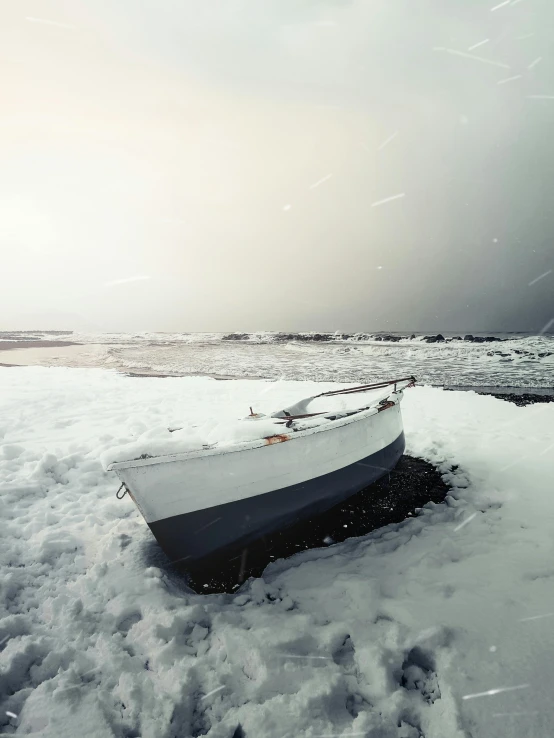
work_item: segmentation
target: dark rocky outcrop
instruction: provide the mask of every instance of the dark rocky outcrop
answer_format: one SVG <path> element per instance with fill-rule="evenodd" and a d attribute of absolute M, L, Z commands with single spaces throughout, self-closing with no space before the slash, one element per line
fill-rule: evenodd
<path fill-rule="evenodd" d="M 263 335 L 257 335 L 236 332 L 227 334 L 222 337 L 223 341 L 251 341 L 255 343 L 286 342 L 294 341 L 299 342 L 315 342 L 352 341 L 371 341 L 398 342 L 405 339 L 415 340 L 417 336 L 413 333 L 409 336 L 391 334 L 384 332 L 379 332 L 374 334 L 366 333 L 294 333 L 283 332 Z M 465 341 L 479 343 L 498 342 L 509 339 L 504 339 L 493 336 L 475 336 L 471 334 L 466 334 L 463 339 Z M 434 335 L 426 335 L 421 339 L 428 343 L 437 343 L 462 340 L 461 336 L 446 338 L 441 333 Z"/>
<path fill-rule="evenodd" d="M 442 334 L 438 334 L 434 336 L 425 336 L 423 340 L 424 340 L 428 343 L 444 342 L 445 340 L 444 336 Z"/>
<path fill-rule="evenodd" d="M 243 333 L 232 333 L 230 334 L 224 335 L 222 338 L 223 341 L 232 341 L 230 340 L 241 341 L 248 340 L 249 336 L 249 334 Z"/>
<path fill-rule="evenodd" d="M 469 341 L 477 343 L 500 342 L 507 340 L 494 336 L 474 336 L 470 334 L 464 335 L 464 341 Z"/>

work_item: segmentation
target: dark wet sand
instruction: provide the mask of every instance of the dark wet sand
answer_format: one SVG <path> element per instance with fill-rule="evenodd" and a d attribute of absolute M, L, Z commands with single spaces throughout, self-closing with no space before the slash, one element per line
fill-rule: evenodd
<path fill-rule="evenodd" d="M 519 406 L 524 406 L 532 404 L 554 402 L 554 394 L 550 395 L 526 393 L 518 394 L 510 393 L 510 394 L 490 392 L 483 392 L 479 394 L 484 394 L 496 397 L 496 398 L 511 402 Z"/>
<path fill-rule="evenodd" d="M 539 394 L 524 392 L 485 391 L 474 390 L 481 394 L 491 396 L 505 401 L 514 403 L 518 406 L 524 406 L 532 404 L 554 402 L 554 389 L 552 389 L 550 394 Z"/>
<path fill-rule="evenodd" d="M 184 373 L 166 373 L 151 371 L 146 371 L 142 372 L 138 371 L 130 371 L 122 369 L 118 369 L 118 371 L 126 376 L 134 378 L 170 378 L 193 377 L 208 377 L 219 381 L 252 380 L 252 381 L 265 379 L 264 377 L 258 376 L 251 376 L 239 377 L 232 375 L 223 375 L 206 372 L 198 372 L 200 371 Z"/>

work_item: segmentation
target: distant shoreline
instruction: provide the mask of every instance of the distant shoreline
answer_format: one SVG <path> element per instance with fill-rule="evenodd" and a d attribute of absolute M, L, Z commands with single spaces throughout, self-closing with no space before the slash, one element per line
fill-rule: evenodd
<path fill-rule="evenodd" d="M 69 340 L 69 336 L 51 336 L 41 339 L 36 336 L 19 339 L 12 334 L 0 343 L 0 369 L 31 366 L 79 368 L 97 368 L 114 371 L 133 378 L 148 378 L 169 379 L 181 377 L 208 377 L 217 381 L 256 380 L 273 380 L 272 370 L 265 374 L 264 369 L 269 369 L 262 363 L 255 372 L 253 366 L 245 375 L 240 369 L 234 374 L 232 366 L 225 366 L 220 362 L 189 362 L 184 359 L 174 365 L 170 361 L 166 366 L 163 353 L 159 362 L 149 354 L 143 364 L 140 358 L 141 341 L 137 341 L 138 357 L 133 355 L 131 365 L 120 359 L 120 350 L 127 348 L 128 344 L 94 342 L 86 340 Z M 534 384 L 519 383 L 520 378 L 517 373 L 506 375 L 506 384 L 495 384 L 490 381 L 494 376 L 483 376 L 482 385 L 474 380 L 478 378 L 469 374 L 473 382 L 460 382 L 465 378 L 463 373 L 456 376 L 457 381 L 453 382 L 454 376 L 429 376 L 421 383 L 456 391 L 474 391 L 480 394 L 486 394 L 520 405 L 550 402 L 554 401 L 554 386 L 550 386 L 546 375 L 540 378 L 544 381 Z M 498 354 L 505 358 L 507 350 L 517 359 L 532 354 L 527 349 L 500 349 L 507 344 L 487 345 L 488 357 Z M 202 343 L 186 343 L 182 345 L 183 352 L 203 352 Z M 221 348 L 239 343 L 257 347 L 257 341 L 221 341 Z M 323 345 L 338 346 L 341 342 L 323 341 Z M 343 350 L 356 351 L 349 341 Z M 552 352 L 540 353 L 532 357 L 552 356 Z M 154 342 L 149 345 L 155 349 L 161 344 Z M 170 341 L 167 346 L 181 346 Z M 342 381 L 355 381 L 344 377 Z"/>
<path fill-rule="evenodd" d="M 554 387 L 508 387 L 485 385 L 481 386 L 469 385 L 461 386 L 431 385 L 444 387 L 446 391 L 473 391 L 479 394 L 487 395 L 522 406 L 533 404 L 554 402 Z M 115 366 L 109 367 L 104 366 L 99 368 L 114 370 L 123 375 L 132 378 L 149 378 L 168 379 L 191 377 L 208 377 L 218 381 L 257 380 L 273 381 L 267 377 L 259 376 L 238 376 L 206 372 L 167 372 L 144 369 L 127 369 Z M 75 342 L 53 341 L 29 341 L 26 346 L 21 346 L 22 342 L 11 342 L 16 344 L 15 348 L 21 347 L 29 350 L 29 358 L 32 354 L 32 349 L 39 347 L 50 348 L 65 347 L 70 345 L 77 346 L 86 346 Z M 12 364 L 0 362 L 0 368 L 10 368 L 28 366 L 37 366 L 32 362 L 23 362 Z M 38 365 L 47 366 L 68 366 L 63 363 L 48 363 Z M 0 343 L 0 351 L 4 348 Z"/>
<path fill-rule="evenodd" d="M 33 340 L 27 341 L 23 340 L 21 341 L 0 341 L 0 351 L 27 348 L 52 348 L 63 347 L 73 345 L 82 345 L 81 343 L 74 341 L 39 340 Z"/>

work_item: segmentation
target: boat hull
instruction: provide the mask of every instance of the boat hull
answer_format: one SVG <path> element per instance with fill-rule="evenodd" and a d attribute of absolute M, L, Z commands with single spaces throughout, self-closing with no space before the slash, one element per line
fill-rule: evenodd
<path fill-rule="evenodd" d="M 248 448 L 213 449 L 202 452 L 117 463 L 112 466 L 126 487 L 160 545 L 171 560 L 196 562 L 246 545 L 251 541 L 330 508 L 376 481 L 395 466 L 404 451 L 404 439 L 399 392 L 387 406 L 379 410 L 374 408 L 345 419 L 334 421 L 330 429 L 315 429 L 281 435 L 254 443 Z"/>
<path fill-rule="evenodd" d="M 199 562 L 224 551 L 230 556 L 246 547 L 249 543 L 273 532 L 287 527 L 298 521 L 323 512 L 372 484 L 393 469 L 403 454 L 405 446 L 404 433 L 402 432 L 395 440 L 384 448 L 345 467 L 315 478 L 287 487 L 209 508 L 195 511 L 148 523 L 153 534 L 168 557 L 174 562 L 181 561 Z"/>

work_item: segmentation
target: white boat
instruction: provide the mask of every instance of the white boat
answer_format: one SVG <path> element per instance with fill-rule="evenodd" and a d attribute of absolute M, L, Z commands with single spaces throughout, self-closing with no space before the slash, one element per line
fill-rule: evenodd
<path fill-rule="evenodd" d="M 251 541 L 330 508 L 369 485 L 394 468 L 403 453 L 405 445 L 400 405 L 404 388 L 415 385 L 415 378 L 409 378 L 322 393 L 270 416 L 276 432 L 259 439 L 229 446 L 205 448 L 201 450 L 115 462 L 107 468 L 116 472 L 162 548 L 172 561 L 200 562 L 213 556 L 242 550 Z M 251 412 L 248 420 L 254 422 L 259 416 Z"/>

